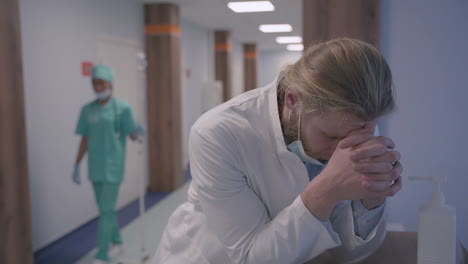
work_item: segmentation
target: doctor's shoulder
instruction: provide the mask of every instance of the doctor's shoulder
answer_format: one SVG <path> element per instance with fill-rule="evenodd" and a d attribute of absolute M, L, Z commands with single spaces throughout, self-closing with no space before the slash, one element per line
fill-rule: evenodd
<path fill-rule="evenodd" d="M 222 146 L 223 149 L 227 149 L 231 154 L 243 152 L 243 149 L 252 147 L 243 143 L 249 143 L 244 139 L 247 137 L 252 138 L 252 129 L 249 129 L 248 121 L 243 116 L 236 112 L 227 108 L 223 110 L 221 109 L 207 112 L 198 119 L 192 127 L 190 135 L 189 141 L 198 141 L 200 137 L 204 138 L 206 144 L 208 143 Z"/>

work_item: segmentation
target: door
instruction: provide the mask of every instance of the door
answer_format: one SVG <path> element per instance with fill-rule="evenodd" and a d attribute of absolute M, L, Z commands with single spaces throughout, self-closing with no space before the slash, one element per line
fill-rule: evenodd
<path fill-rule="evenodd" d="M 113 38 L 114 37 L 99 36 L 97 39 L 97 63 L 105 64 L 111 67 L 115 73 L 115 77 L 113 91 L 114 96 L 124 100 L 131 105 L 136 122 L 146 127 L 147 122 L 146 113 L 146 99 L 145 66 L 144 54 L 141 47 L 136 41 Z M 129 139 L 127 141 L 126 165 L 124 180 L 120 188 L 119 197 L 117 204 L 117 208 L 121 208 L 137 198 L 141 190 L 146 190 L 142 186 L 147 186 L 148 178 L 148 153 L 146 139 L 140 143 L 134 142 Z"/>

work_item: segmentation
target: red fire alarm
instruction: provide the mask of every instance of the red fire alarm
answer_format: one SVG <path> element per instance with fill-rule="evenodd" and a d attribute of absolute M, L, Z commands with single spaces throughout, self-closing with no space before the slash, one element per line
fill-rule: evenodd
<path fill-rule="evenodd" d="M 87 77 L 91 76 L 92 66 L 93 68 L 93 63 L 88 61 L 83 61 L 81 64 L 82 75 L 85 77 Z"/>

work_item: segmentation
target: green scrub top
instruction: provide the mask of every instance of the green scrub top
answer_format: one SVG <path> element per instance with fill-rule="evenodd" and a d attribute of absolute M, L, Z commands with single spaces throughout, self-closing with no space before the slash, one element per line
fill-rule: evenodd
<path fill-rule="evenodd" d="M 121 99 L 111 98 L 103 107 L 96 100 L 86 105 L 82 108 L 76 130 L 76 134 L 87 137 L 88 141 L 87 149 L 88 151 L 88 163 L 89 179 L 94 183 L 121 183 L 124 175 L 126 146 L 126 137 L 136 131 L 137 126 L 134 119 L 130 105 Z"/>

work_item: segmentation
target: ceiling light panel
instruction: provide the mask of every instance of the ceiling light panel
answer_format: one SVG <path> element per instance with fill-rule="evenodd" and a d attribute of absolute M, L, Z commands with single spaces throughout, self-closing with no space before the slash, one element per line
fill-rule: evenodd
<path fill-rule="evenodd" d="M 290 51 L 303 51 L 303 44 L 291 44 L 287 45 L 287 50 Z"/>
<path fill-rule="evenodd" d="M 273 5 L 270 1 L 241 1 L 239 2 L 229 2 L 227 5 L 231 10 L 237 13 L 259 12 L 270 12 L 275 10 L 275 8 Z"/>
<path fill-rule="evenodd" d="M 285 44 L 298 43 L 302 43 L 302 37 L 298 36 L 281 36 L 276 38 L 276 42 L 280 44 Z"/>
<path fill-rule="evenodd" d="M 284 32 L 291 32 L 292 30 L 292 26 L 288 24 L 265 24 L 259 26 L 259 30 L 265 33 L 269 33 Z"/>

